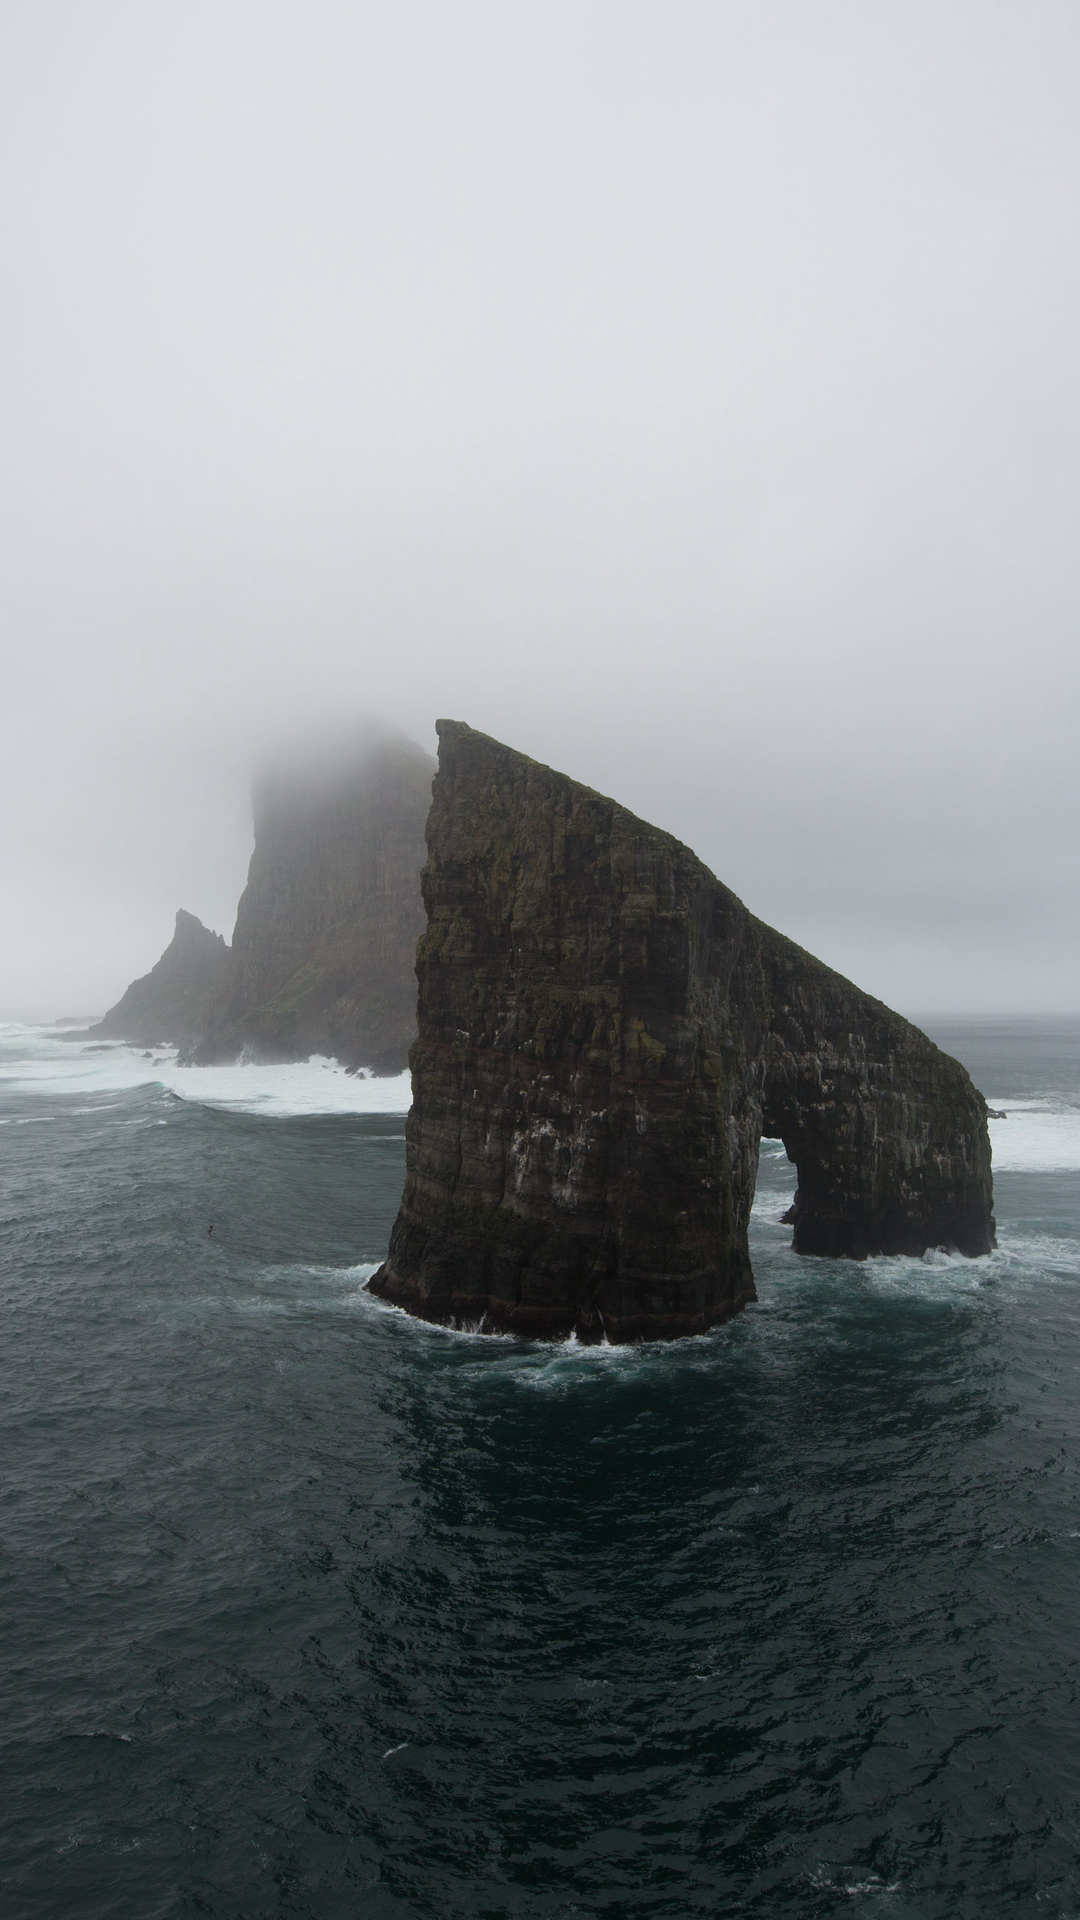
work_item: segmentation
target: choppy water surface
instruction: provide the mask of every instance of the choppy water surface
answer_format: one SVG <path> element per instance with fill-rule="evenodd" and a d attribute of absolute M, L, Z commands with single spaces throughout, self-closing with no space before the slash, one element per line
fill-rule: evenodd
<path fill-rule="evenodd" d="M 371 1301 L 361 1282 L 383 1253 L 401 1187 L 401 1092 L 311 1067 L 274 1092 L 271 1075 L 179 1084 L 167 1062 L 94 1054 L 14 1029 L 0 1036 L 3 1316 L 2 1849 L 6 1916 L 237 1916 L 770 1915 L 978 1916 L 1080 1913 L 1080 1765 L 1077 1748 L 1080 1023 L 985 1023 L 937 1032 L 1011 1118 L 997 1128 L 999 1253 L 983 1261 L 799 1261 L 778 1218 L 793 1185 L 782 1151 L 766 1150 L 753 1241 L 760 1305 L 708 1339 L 635 1350 L 555 1348 L 437 1333 Z"/>

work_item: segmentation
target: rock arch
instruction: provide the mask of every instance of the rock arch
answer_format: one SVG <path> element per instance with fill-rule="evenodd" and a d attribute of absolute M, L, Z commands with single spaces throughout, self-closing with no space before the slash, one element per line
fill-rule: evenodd
<path fill-rule="evenodd" d="M 762 1121 L 764 1134 L 781 1139 L 799 1177 L 791 1218 L 797 1252 L 861 1259 L 874 1254 L 918 1254 L 941 1245 L 975 1257 L 994 1245 L 990 1159 L 984 1105 L 965 1072 L 917 1029 L 775 934 L 768 948 L 772 986 L 770 1029 L 766 1042 Z"/>
<path fill-rule="evenodd" d="M 914 1028 L 754 918 L 687 848 L 604 797 L 461 724 L 442 720 L 423 883 L 429 924 L 417 950 L 419 1036 L 413 1048 L 405 1191 L 386 1262 L 370 1283 L 373 1292 L 428 1320 L 547 1337 L 624 1341 L 697 1333 L 731 1316 L 754 1295 L 747 1235 L 762 1131 L 779 1133 L 800 1170 L 794 1242 L 801 1251 L 861 1255 L 951 1245 L 974 1255 L 994 1244 L 985 1104 L 963 1069 Z"/>

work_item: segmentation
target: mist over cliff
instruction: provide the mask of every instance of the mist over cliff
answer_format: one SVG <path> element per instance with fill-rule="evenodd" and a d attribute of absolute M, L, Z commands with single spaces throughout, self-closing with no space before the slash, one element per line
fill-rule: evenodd
<path fill-rule="evenodd" d="M 402 1071 L 415 1030 L 416 981 L 412 963 L 424 921 L 419 872 L 426 856 L 424 833 L 435 763 L 413 740 L 370 727 L 325 743 L 319 752 L 294 753 L 263 772 L 253 791 L 255 845 L 227 962 L 200 1013 L 198 1033 L 186 1056 L 196 1065 L 239 1057 L 284 1062 L 320 1052 L 384 1074 Z"/>
<path fill-rule="evenodd" d="M 228 950 L 223 936 L 207 929 L 197 917 L 180 908 L 176 914 L 174 938 L 149 973 L 133 982 L 94 1030 L 96 1034 L 134 1044 L 181 1043 L 195 1038 L 201 1029 L 206 1002 L 228 965 Z"/>

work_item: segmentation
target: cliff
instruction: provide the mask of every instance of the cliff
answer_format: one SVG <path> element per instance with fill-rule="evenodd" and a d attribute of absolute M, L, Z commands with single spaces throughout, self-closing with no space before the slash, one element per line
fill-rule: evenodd
<path fill-rule="evenodd" d="M 754 918 L 687 848 L 604 797 L 461 724 L 443 720 L 422 885 L 429 923 L 418 948 L 419 1034 L 411 1054 L 414 1100 L 407 1128 L 406 1184 L 386 1263 L 370 1283 L 373 1292 L 428 1320 L 538 1336 L 623 1341 L 699 1332 L 727 1318 L 755 1295 L 746 1235 L 762 1134 L 781 1138 L 798 1169 L 793 1241 L 798 1251 L 860 1256 L 950 1246 L 976 1256 L 994 1245 L 987 1110 L 964 1069 L 905 1021 Z"/>
<path fill-rule="evenodd" d="M 122 997 L 88 1033 L 96 1037 L 113 1038 L 133 1044 L 185 1043 L 197 1029 L 202 1004 L 222 976 L 229 953 L 223 937 L 207 929 L 197 917 L 181 909 L 176 914 L 174 937 L 150 973 L 132 982 Z"/>
<path fill-rule="evenodd" d="M 404 1070 L 416 1028 L 415 946 L 425 923 L 418 876 L 426 855 L 424 833 L 435 763 L 419 746 L 401 736 L 367 737 L 313 765 L 281 766 L 257 784 L 254 793 L 255 844 L 227 966 L 207 1002 L 185 1059 L 196 1065 L 242 1057 L 282 1062 L 321 1053 L 386 1074 Z"/>

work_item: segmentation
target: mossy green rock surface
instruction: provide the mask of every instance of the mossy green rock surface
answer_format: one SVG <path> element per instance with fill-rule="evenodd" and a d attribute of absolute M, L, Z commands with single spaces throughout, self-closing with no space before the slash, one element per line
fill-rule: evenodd
<path fill-rule="evenodd" d="M 755 1297 L 746 1235 L 762 1134 L 781 1137 L 799 1170 L 793 1237 L 800 1251 L 832 1254 L 917 1253 L 942 1244 L 976 1256 L 993 1246 L 992 1187 L 985 1104 L 964 1070 L 915 1028 L 754 918 L 687 848 L 608 799 L 457 722 L 443 721 L 422 888 L 429 921 L 417 952 L 419 1035 L 410 1054 L 413 1077 L 405 1191 L 386 1262 L 370 1284 L 375 1293 L 430 1321 L 544 1337 L 621 1342 L 703 1332 Z"/>

